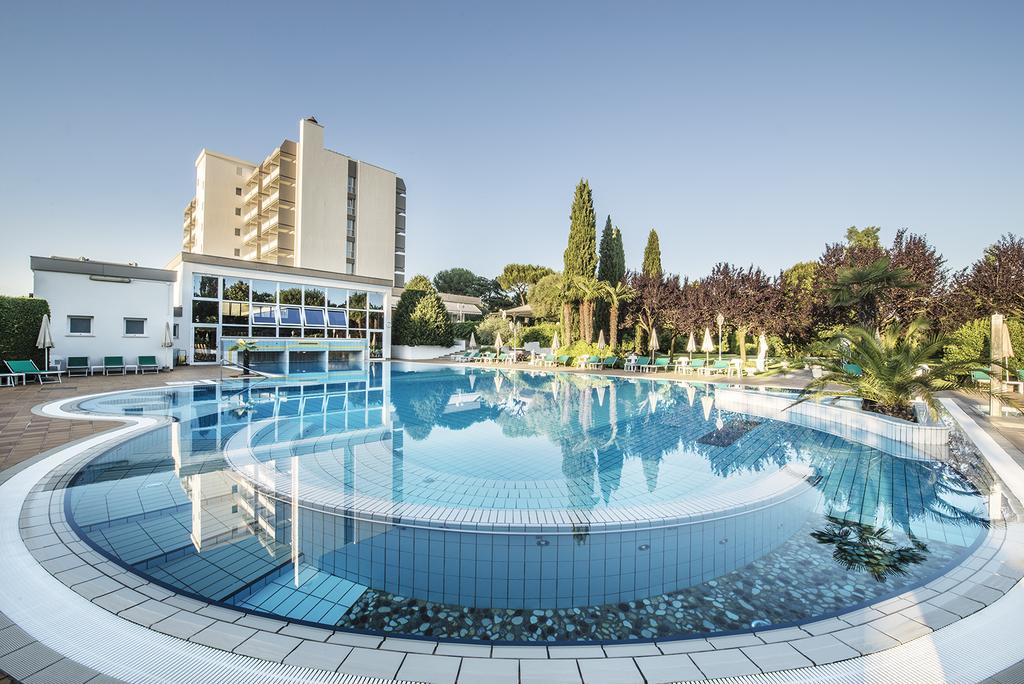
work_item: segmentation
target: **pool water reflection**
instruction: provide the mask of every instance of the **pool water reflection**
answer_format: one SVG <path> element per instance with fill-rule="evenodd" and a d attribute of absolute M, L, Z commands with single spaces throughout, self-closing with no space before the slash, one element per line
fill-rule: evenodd
<path fill-rule="evenodd" d="M 721 410 L 714 405 L 714 387 L 657 380 L 394 363 L 332 376 L 324 382 L 199 385 L 111 395 L 82 402 L 85 411 L 170 416 L 174 420 L 117 446 L 81 467 L 65 493 L 67 516 L 94 547 L 140 574 L 205 600 L 313 624 L 402 635 L 514 641 L 605 641 L 686 636 L 794 623 L 842 611 L 928 581 L 964 555 L 987 528 L 985 500 L 973 484 L 943 463 L 898 458 L 817 430 Z"/>

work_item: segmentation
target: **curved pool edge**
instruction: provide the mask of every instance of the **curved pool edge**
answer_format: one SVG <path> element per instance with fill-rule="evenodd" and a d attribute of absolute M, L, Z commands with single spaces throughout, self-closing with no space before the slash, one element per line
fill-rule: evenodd
<path fill-rule="evenodd" d="M 920 611 L 931 610 L 933 606 L 941 610 L 946 610 L 940 606 L 945 605 L 950 608 L 957 604 L 961 604 L 961 610 L 967 607 L 963 599 L 974 600 L 952 590 L 939 591 L 937 583 L 944 581 L 953 583 L 961 588 L 981 572 L 986 572 L 995 577 L 1008 580 L 1012 578 L 999 574 L 998 570 L 1009 561 L 1019 568 L 1019 561 L 1024 542 L 1020 535 L 1019 526 L 1013 526 L 1006 531 L 996 525 L 971 557 L 941 578 L 930 583 L 925 588 L 930 594 L 925 598 L 913 596 L 914 592 L 875 604 L 878 608 L 885 608 L 877 613 L 885 615 L 865 623 L 863 619 L 864 609 L 852 612 L 863 614 L 852 618 L 850 612 L 840 615 L 840 623 L 844 615 L 851 620 L 843 624 L 848 626 L 809 623 L 804 625 L 809 631 L 804 631 L 800 634 L 794 634 L 795 639 L 783 640 L 776 640 L 771 633 L 780 631 L 764 632 L 748 632 L 759 645 L 746 646 L 747 651 L 728 648 L 730 638 L 737 642 L 733 637 L 713 637 L 709 639 L 693 639 L 681 642 L 655 642 L 653 651 L 637 651 L 633 645 L 624 645 L 620 648 L 614 645 L 603 647 L 602 654 L 604 658 L 633 661 L 631 665 L 648 677 L 648 670 L 659 666 L 655 661 L 690 652 L 689 661 L 697 666 L 710 659 L 699 654 L 716 654 L 725 650 L 734 651 L 734 657 L 750 661 L 751 655 L 746 652 L 762 645 L 767 646 L 771 643 L 760 644 L 762 636 L 766 636 L 774 643 L 796 644 L 802 641 L 818 639 L 826 634 L 843 633 L 843 638 L 854 640 L 858 635 L 848 633 L 851 629 L 859 633 L 865 650 L 860 653 L 870 652 L 883 645 L 885 650 L 874 655 L 846 660 L 823 668 L 795 669 L 784 679 L 788 681 L 819 681 L 824 677 L 830 678 L 847 676 L 854 673 L 869 673 L 881 677 L 885 673 L 891 673 L 891 677 L 897 677 L 896 673 L 904 673 L 898 678 L 904 681 L 913 681 L 908 677 L 910 673 L 906 668 L 907 664 L 914 663 L 914 675 L 923 680 L 926 673 L 941 672 L 948 676 L 955 672 L 968 673 L 982 677 L 984 673 L 993 674 L 1021 659 L 1024 654 L 1016 653 L 1022 646 L 1013 641 L 1004 648 L 992 648 L 1005 636 L 1003 632 L 992 632 L 984 630 L 984 624 L 987 620 L 1000 622 L 1008 616 L 1018 614 L 1024 603 L 1024 588 L 1019 584 L 1012 586 L 1004 597 L 995 600 L 988 607 L 974 611 L 968 616 L 960 616 L 963 618 L 926 635 L 917 635 L 911 636 L 912 632 L 906 631 L 906 620 L 914 621 L 904 614 L 913 610 L 915 606 L 921 606 Z M 31 464 L 12 476 L 8 482 L 1 485 L 4 489 L 4 495 L 0 498 L 6 506 L 14 502 L 7 487 L 9 482 L 23 476 L 33 481 L 29 482 L 29 490 L 45 477 L 54 466 L 59 465 L 59 461 L 67 460 L 77 455 L 81 456 L 93 444 L 105 447 L 104 443 L 119 437 L 126 438 L 150 426 L 145 425 L 146 420 L 134 417 L 117 416 L 108 418 L 114 422 L 130 423 L 121 428 L 82 440 L 76 444 L 59 448 L 49 455 Z M 421 657 L 423 649 L 422 643 L 407 644 L 404 639 L 383 639 L 372 649 L 365 648 L 369 643 L 355 644 L 354 652 L 362 659 L 377 651 L 380 657 L 368 659 L 379 661 L 374 667 L 378 667 L 383 676 L 390 677 L 403 674 L 400 670 L 406 667 L 405 660 L 415 660 L 418 668 L 423 665 Z M 523 663 L 538 663 L 533 659 L 524 659 L 532 655 L 537 655 L 536 648 L 542 649 L 549 660 L 539 662 L 567 662 L 563 658 L 572 659 L 572 654 L 586 655 L 578 652 L 579 647 L 542 646 L 532 647 L 506 646 L 508 647 L 496 647 L 488 655 L 492 657 L 509 658 L 524 657 Z M 120 591 L 108 592 L 92 599 L 93 603 L 74 600 L 74 596 L 82 597 L 83 593 L 91 593 L 90 589 L 83 588 L 82 584 L 88 585 L 93 579 L 77 584 L 74 592 L 60 584 L 50 587 L 69 600 L 60 602 L 62 606 L 73 604 L 76 610 L 95 611 L 104 611 L 96 600 Z M 82 400 L 86 397 L 53 401 L 44 406 L 47 410 L 41 415 L 81 419 L 82 414 L 53 410 L 65 405 Z M 889 638 L 899 640 L 900 628 L 894 623 L 902 623 L 906 642 L 903 646 L 894 646 L 894 643 L 885 643 L 877 638 L 876 632 L 887 633 L 874 624 L 884 619 L 886 628 L 894 634 Z M 961 663 L 944 652 L 955 643 L 967 653 L 972 649 L 964 647 L 970 642 L 977 642 L 978 651 L 973 654 L 974 660 L 963 658 Z M 313 630 L 319 632 L 315 638 L 301 640 L 315 649 L 315 645 L 323 642 L 324 638 L 330 638 L 336 644 L 343 644 L 347 637 L 341 633 L 332 633 L 327 630 Z M 441 655 L 450 652 L 442 647 L 453 644 L 437 644 L 431 652 L 435 654 L 426 660 L 438 659 L 443 663 L 452 659 L 481 660 L 468 655 L 458 655 L 453 652 L 449 655 Z M 22 619 L 17 623 L 26 626 L 35 627 L 47 622 L 47 615 L 27 615 L 13 611 Z M 45 635 L 52 643 L 66 639 L 68 635 L 62 635 L 61 624 L 55 625 L 56 620 L 50 617 L 50 629 Z M 3 586 L 0 590 L 0 610 L 7 612 L 12 586 Z M 122 589 L 134 590 L 147 585 L 139 583 L 137 578 L 125 577 L 127 583 L 121 584 Z M 415 659 L 403 654 L 399 660 L 398 669 L 392 674 L 387 674 L 387 670 L 391 666 L 385 663 L 396 660 L 394 653 L 415 655 Z M 575 662 L 585 677 L 590 667 L 587 663 L 591 661 L 581 659 Z M 17 517 L 4 515 L 4 536 L 0 538 L 7 545 L 8 522 Z M 239 621 L 245 617 L 239 612 L 233 621 L 220 620 L 224 628 L 231 624 L 240 625 Z M 977 653 L 989 653 L 997 650 L 1001 656 L 998 660 L 991 655 L 984 659 L 977 659 Z M 209 606 L 203 606 L 191 611 L 175 608 L 179 612 L 202 616 L 201 611 Z M 262 634 L 283 636 L 286 632 L 262 630 Z M 288 623 L 278 620 L 278 630 L 285 630 L 289 627 Z M 158 679 L 140 677 L 130 681 L 167 681 Z M 106 578 L 113 580 L 118 576 L 130 575 L 130 573 L 120 572 Z M 1006 533 L 1006 539 L 996 543 L 995 536 Z M 949 596 L 949 603 L 943 604 L 938 603 L 937 599 Z M 798 644 L 795 648 L 797 652 L 804 653 L 800 648 L 809 648 L 809 643 L 802 646 Z M 48 572 L 36 563 L 35 569 L 49 576 Z M 977 566 L 978 570 L 967 572 L 969 563 Z M 59 529 L 56 536 L 67 537 L 67 532 Z M 190 642 L 182 641 L 182 647 L 195 646 Z M 267 670 L 264 674 L 269 678 L 276 675 Z M 175 598 L 171 596 L 159 601 L 159 604 Z M 978 586 L 987 586 L 981 581 L 972 583 Z M 117 612 L 127 613 L 133 609 L 127 608 Z M 27 560 L 30 566 L 33 561 L 23 557 L 18 560 Z M 779 675 L 775 675 L 772 681 L 780 681 Z M 67 539 L 67 543 L 74 544 L 75 539 Z M 680 675 L 688 671 L 684 668 L 679 670 Z M 94 414 L 89 414 L 92 418 L 101 419 Z M 27 548 L 23 542 L 21 547 L 27 552 Z M 936 585 L 936 589 L 929 589 L 929 585 Z M 122 620 L 124 627 L 135 627 L 126 624 Z M 840 628 L 829 631 L 830 626 Z M 30 536 L 29 539 L 37 539 L 39 536 Z M 898 615 L 906 619 L 894 619 Z M 150 630 L 156 636 L 164 636 Z M 636 646 L 647 646 L 647 644 L 636 644 Z M 919 631 L 919 627 L 914 627 L 914 631 Z M 697 670 L 698 675 L 705 671 Z M 151 598 L 146 601 L 153 601 L 157 599 Z M 569 650 L 559 652 L 561 648 Z M 406 668 L 414 672 L 415 668 Z M 279 681 L 290 681 L 284 678 Z M 687 644 L 681 648 L 679 644 Z M 963 681 L 971 681 L 968 677 Z M 26 497 L 29 491 L 24 491 Z M 63 538 L 60 543 L 66 543 Z M 22 536 L 18 535 L 19 542 Z M 43 639 L 37 639 L 44 643 Z M 231 616 L 222 615 L 226 618 Z"/>

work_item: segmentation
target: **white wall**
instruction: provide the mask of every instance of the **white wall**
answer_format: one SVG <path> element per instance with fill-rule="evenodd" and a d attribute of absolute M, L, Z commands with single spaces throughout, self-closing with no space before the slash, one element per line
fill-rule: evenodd
<path fill-rule="evenodd" d="M 344 273 L 347 207 L 348 158 L 343 155 L 323 149 L 324 133 L 321 126 L 304 119 L 300 125 L 300 133 L 297 156 L 296 213 L 295 266 Z"/>
<path fill-rule="evenodd" d="M 370 164 L 359 162 L 356 199 L 356 259 L 355 272 L 360 275 L 390 280 L 394 279 L 396 199 L 396 179 L 395 174 Z"/>
<path fill-rule="evenodd" d="M 128 283 L 107 282 L 90 280 L 89 275 L 42 271 L 35 271 L 33 291 L 36 297 L 47 300 L 51 310 L 51 331 L 55 346 L 50 357 L 88 356 L 91 365 L 100 365 L 104 356 L 123 356 L 126 364 L 134 364 L 139 355 L 154 355 L 162 366 L 172 366 L 172 349 L 162 347 L 165 325 L 172 322 L 172 306 L 174 283 L 135 279 Z M 68 316 L 93 316 L 92 334 L 86 336 L 69 334 Z M 145 336 L 124 336 L 124 321 L 125 317 L 146 319 Z"/>

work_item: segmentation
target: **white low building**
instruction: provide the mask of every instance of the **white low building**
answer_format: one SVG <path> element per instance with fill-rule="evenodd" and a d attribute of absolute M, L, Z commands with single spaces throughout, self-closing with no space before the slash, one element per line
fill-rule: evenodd
<path fill-rule="evenodd" d="M 160 366 L 169 367 L 173 364 L 172 348 L 164 346 L 166 330 L 172 325 L 177 275 L 176 271 L 81 259 L 31 256 L 31 265 L 34 280 L 33 295 L 48 301 L 51 312 L 51 330 L 54 346 L 50 361 L 60 361 L 63 369 L 68 357 L 88 357 L 90 365 L 102 365 L 104 356 L 122 356 L 125 364 L 136 364 L 139 356 L 155 356 Z"/>

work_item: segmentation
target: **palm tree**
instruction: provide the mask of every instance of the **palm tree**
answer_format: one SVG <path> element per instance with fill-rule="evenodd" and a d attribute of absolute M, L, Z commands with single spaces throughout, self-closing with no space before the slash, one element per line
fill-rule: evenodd
<path fill-rule="evenodd" d="M 823 530 L 811 532 L 811 536 L 819 543 L 833 545 L 833 559 L 846 570 L 867 570 L 877 582 L 883 582 L 890 575 L 906 575 L 909 566 L 921 563 L 928 557 L 928 546 L 908 532 L 910 546 L 898 546 L 886 529 L 866 524 L 843 520 L 832 516 L 826 516 L 827 524 Z"/>
<path fill-rule="evenodd" d="M 604 297 L 605 291 L 604 283 L 595 278 L 587 277 L 578 277 L 573 280 L 572 286 L 579 303 L 579 313 L 580 319 L 579 326 L 580 336 L 583 341 L 590 343 L 593 339 L 594 302 Z"/>
<path fill-rule="evenodd" d="M 609 341 L 610 347 L 614 349 L 617 345 L 619 310 L 621 304 L 633 300 L 636 296 L 636 292 L 622 281 L 617 283 L 603 283 L 604 287 L 604 299 L 610 304 L 609 321 Z"/>
<path fill-rule="evenodd" d="M 970 371 L 985 361 L 978 359 L 955 361 L 941 361 L 943 349 L 950 343 L 946 337 L 928 335 L 928 322 L 918 319 L 904 328 L 895 323 L 879 334 L 862 327 L 853 327 L 839 334 L 826 347 L 827 358 L 821 364 L 825 373 L 819 378 L 811 381 L 801 392 L 797 404 L 812 398 L 831 396 L 861 397 L 864 402 L 864 408 L 895 417 L 913 420 L 912 402 L 916 399 L 924 401 L 933 415 L 937 414 L 939 408 L 935 392 L 957 389 L 972 389 Z M 845 389 L 834 389 L 837 384 Z"/>
<path fill-rule="evenodd" d="M 855 312 L 859 326 L 873 331 L 886 321 L 879 321 L 879 300 L 881 295 L 892 289 L 914 289 L 919 285 L 911 279 L 911 273 L 908 269 L 892 267 L 890 257 L 882 257 L 865 267 L 843 267 L 838 269 L 836 281 L 829 289 L 830 298 L 829 305 L 834 308 L 852 308 Z"/>
<path fill-rule="evenodd" d="M 241 352 L 242 356 L 242 367 L 245 374 L 249 374 L 250 370 L 249 366 L 250 354 L 258 349 L 258 343 L 253 340 L 244 340 L 240 339 L 227 350 Z"/>

